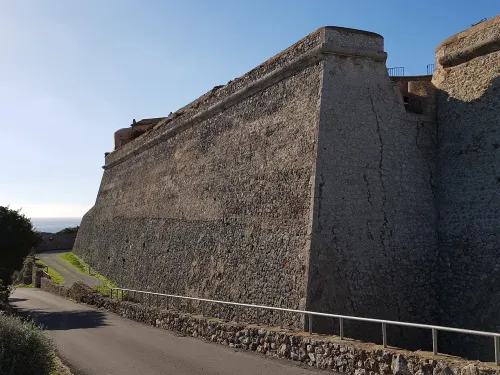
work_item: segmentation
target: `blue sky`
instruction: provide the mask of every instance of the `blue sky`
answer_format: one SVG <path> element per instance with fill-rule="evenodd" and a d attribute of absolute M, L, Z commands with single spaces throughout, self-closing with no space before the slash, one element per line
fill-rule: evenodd
<path fill-rule="evenodd" d="M 499 0 L 455 1 L 408 1 L 232 0 L 135 1 L 121 0 L 0 0 L 0 120 L 2 132 L 0 152 L 1 169 L 0 188 L 0 204 L 20 208 L 30 217 L 78 217 L 93 205 L 102 175 L 104 152 L 113 150 L 113 131 L 129 126 L 133 119 L 165 116 L 193 100 L 213 87 L 238 77 L 321 26 L 330 25 L 369 30 L 383 35 L 388 56 L 387 67 L 404 66 L 406 74 L 426 74 L 426 65 L 433 62 L 433 50 L 440 41 L 484 18 L 490 18 L 500 13 Z"/>

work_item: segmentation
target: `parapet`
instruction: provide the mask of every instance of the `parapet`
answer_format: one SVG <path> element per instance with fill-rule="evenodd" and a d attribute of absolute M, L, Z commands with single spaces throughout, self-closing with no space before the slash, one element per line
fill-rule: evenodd
<path fill-rule="evenodd" d="M 464 63 L 476 57 L 488 54 L 500 50 L 500 15 L 493 18 L 475 25 L 467 29 L 448 38 L 438 45 L 435 51 L 436 55 L 436 63 L 446 68 Z"/>
<path fill-rule="evenodd" d="M 110 168 L 177 134 L 185 129 L 195 125 L 223 111 L 228 108 L 298 72 L 309 66 L 319 62 L 328 55 L 334 55 L 357 58 L 366 58 L 384 62 L 388 56 L 384 51 L 384 41 L 381 35 L 365 31 L 339 27 L 327 26 L 317 30 L 247 73 L 223 86 L 218 86 L 196 100 L 165 118 L 153 127 L 150 131 L 133 141 L 124 145 L 107 156 L 104 168 Z"/>

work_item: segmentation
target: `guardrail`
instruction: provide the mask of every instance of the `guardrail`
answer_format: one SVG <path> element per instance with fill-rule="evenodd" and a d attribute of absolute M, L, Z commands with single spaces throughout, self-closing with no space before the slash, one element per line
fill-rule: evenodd
<path fill-rule="evenodd" d="M 435 69 L 435 64 L 427 64 L 426 68 L 427 72 L 427 75 L 432 75 L 434 73 Z"/>
<path fill-rule="evenodd" d="M 388 75 L 393 77 L 398 76 L 404 76 L 404 67 L 390 67 L 392 68 L 387 68 L 388 74 Z"/>
<path fill-rule="evenodd" d="M 313 334 L 312 324 L 314 316 L 318 316 L 339 319 L 340 335 L 340 340 L 344 340 L 344 321 L 349 320 L 381 324 L 383 348 L 386 348 L 388 344 L 387 335 L 387 325 L 401 326 L 425 329 L 431 330 L 432 334 L 433 354 L 438 355 L 438 346 L 437 339 L 439 331 L 459 333 L 480 336 L 485 336 L 493 338 L 495 361 L 496 365 L 500 366 L 500 333 L 470 330 L 449 327 L 394 321 L 359 317 L 300 310 L 251 304 L 224 301 L 193 297 L 175 295 L 143 291 L 124 288 L 110 288 L 110 299 L 114 294 L 119 301 L 121 290 L 121 298 L 124 299 L 124 292 L 131 293 L 135 299 L 137 293 L 156 297 L 157 308 L 159 305 L 159 297 L 167 297 L 167 310 L 168 308 L 168 298 L 186 300 L 192 300 L 201 302 L 201 310 L 203 317 L 205 314 L 205 303 L 230 305 L 235 307 L 236 322 L 239 322 L 240 308 L 245 307 L 261 310 L 270 310 L 279 312 L 279 316 L 280 328 L 283 328 L 283 312 L 297 313 L 308 317 L 309 327 L 309 333 Z M 259 320 L 259 313 L 257 313 L 257 320 Z"/>

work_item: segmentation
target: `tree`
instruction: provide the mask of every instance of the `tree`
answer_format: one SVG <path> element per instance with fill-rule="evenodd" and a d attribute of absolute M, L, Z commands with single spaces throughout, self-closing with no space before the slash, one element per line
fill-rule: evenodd
<path fill-rule="evenodd" d="M 21 268 L 23 260 L 30 252 L 33 247 L 37 245 L 40 240 L 39 234 L 34 231 L 31 221 L 17 210 L 13 210 L 8 207 L 0 206 L 0 279 L 5 285 L 9 284 L 12 273 Z"/>
<path fill-rule="evenodd" d="M 79 229 L 79 226 L 75 226 L 77 227 L 68 227 L 56 233 L 58 234 L 75 233 L 77 233 Z"/>

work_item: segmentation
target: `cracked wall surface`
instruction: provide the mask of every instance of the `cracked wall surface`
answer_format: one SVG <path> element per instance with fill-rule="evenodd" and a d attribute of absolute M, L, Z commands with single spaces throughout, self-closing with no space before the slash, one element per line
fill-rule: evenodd
<path fill-rule="evenodd" d="M 434 301 L 432 263 L 436 253 L 435 208 L 432 193 L 432 125 L 426 117 L 407 114 L 387 74 L 382 37 L 378 34 L 343 28 L 328 27 L 320 29 L 240 78 L 223 87 L 218 87 L 162 121 L 154 129 L 107 156 L 104 174 L 95 206 L 84 216 L 74 250 L 100 272 L 124 287 L 225 300 L 401 320 L 432 322 Z M 306 324 L 299 315 L 284 316 L 287 323 L 299 328 Z M 319 319 L 314 322 L 316 331 L 330 327 Z M 268 316 L 269 321 L 276 323 L 277 316 Z"/>
<path fill-rule="evenodd" d="M 313 310 L 350 314 L 358 316 L 430 323 L 435 321 L 437 301 L 434 289 L 437 247 L 436 226 L 437 215 L 433 193 L 433 183 L 435 144 L 435 128 L 430 118 L 407 113 L 402 102 L 394 94 L 393 84 L 389 80 L 384 62 L 369 59 L 329 56 L 324 62 L 323 90 L 321 104 L 316 171 L 315 207 L 311 242 L 309 304 Z M 369 339 L 380 339 L 380 326 L 370 327 L 351 324 L 345 329 Z M 317 320 L 317 329 L 336 330 L 336 322 L 331 319 Z"/>
<path fill-rule="evenodd" d="M 500 17 L 444 41 L 436 51 L 436 70 L 431 84 L 428 77 L 391 82 L 387 74 L 382 36 L 373 33 L 336 27 L 321 28 L 238 79 L 214 89 L 160 122 L 154 129 L 106 156 L 105 169 L 95 206 L 84 216 L 74 250 L 101 273 L 124 287 L 234 301 L 404 321 L 459 326 L 465 328 L 500 331 L 498 284 L 500 280 L 500 153 L 500 52 L 493 50 L 500 42 Z M 392 345 L 408 340 L 417 348 L 429 348 L 429 333 L 389 328 Z M 361 339 L 380 341 L 380 325 L 345 324 L 345 335 Z M 337 321 L 314 318 L 314 331 L 337 332 Z M 308 323 L 296 314 L 284 316 L 286 323 L 299 328 Z M 408 93 L 418 106 L 405 105 L 401 92 Z M 279 317 L 270 315 L 261 318 L 276 324 Z"/>
<path fill-rule="evenodd" d="M 500 16 L 446 39 L 436 50 L 436 71 L 432 80 L 438 89 L 438 125 L 439 153 L 438 157 L 439 183 L 438 196 L 440 217 L 439 224 L 439 239 L 440 259 L 439 266 L 440 282 L 439 286 L 442 323 L 466 328 L 500 332 L 500 296 L 498 292 L 500 283 L 500 40 Z M 490 339 L 485 340 L 485 347 L 478 347 L 489 355 L 492 351 Z M 484 44 L 497 45 L 496 50 L 484 50 Z"/>

